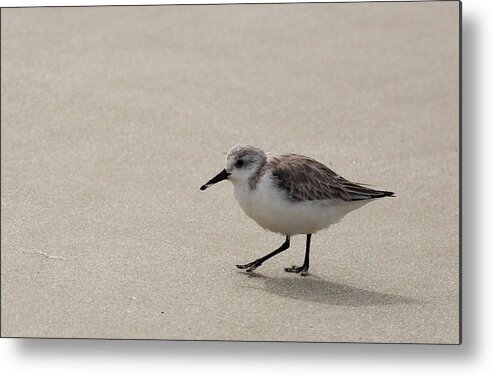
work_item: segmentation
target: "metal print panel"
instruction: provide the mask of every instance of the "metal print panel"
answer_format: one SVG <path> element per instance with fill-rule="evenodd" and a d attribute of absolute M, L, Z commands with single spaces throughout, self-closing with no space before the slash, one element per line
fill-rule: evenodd
<path fill-rule="evenodd" d="M 460 73 L 460 2 L 421 2 L 42 8 L 2 9 L 1 16 L 1 252 L 1 335 L 7 337 L 404 343 L 456 344 L 460 342 L 460 207 L 459 203 Z"/>

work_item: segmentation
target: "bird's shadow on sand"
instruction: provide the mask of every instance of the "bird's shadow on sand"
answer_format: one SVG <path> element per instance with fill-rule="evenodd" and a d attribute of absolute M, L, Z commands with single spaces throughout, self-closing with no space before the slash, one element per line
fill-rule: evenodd
<path fill-rule="evenodd" d="M 297 276 L 273 278 L 257 273 L 241 273 L 246 275 L 250 282 L 247 288 L 257 289 L 285 298 L 325 304 L 337 306 L 360 307 L 367 306 L 380 306 L 402 304 L 422 304 L 422 302 L 399 295 L 368 290 L 355 287 L 348 285 L 331 282 L 315 275 L 310 275 L 306 277 Z"/>

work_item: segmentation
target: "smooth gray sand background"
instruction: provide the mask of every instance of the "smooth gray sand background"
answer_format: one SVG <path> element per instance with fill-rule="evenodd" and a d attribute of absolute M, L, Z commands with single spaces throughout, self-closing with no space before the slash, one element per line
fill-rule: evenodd
<path fill-rule="evenodd" d="M 417 3 L 194 6 L 2 9 L 1 72 L 2 336 L 398 342 L 458 343 L 459 335 L 459 3 Z M 223 168 L 225 153 L 234 143 L 252 143 L 268 150 L 304 153 L 322 161 L 347 178 L 397 192 L 397 198 L 380 200 L 352 213 L 339 224 L 312 237 L 311 277 L 286 274 L 282 268 L 303 261 L 304 237 L 294 237 L 291 249 L 265 263 L 251 276 L 237 270 L 235 264 L 248 262 L 277 248 L 284 238 L 264 231 L 241 212 L 228 181 L 201 193 L 199 186 Z"/>

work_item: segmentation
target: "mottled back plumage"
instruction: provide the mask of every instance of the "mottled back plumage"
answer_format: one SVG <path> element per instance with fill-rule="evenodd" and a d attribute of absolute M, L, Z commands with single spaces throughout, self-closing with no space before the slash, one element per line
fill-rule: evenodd
<path fill-rule="evenodd" d="M 270 170 L 278 187 L 287 192 L 288 196 L 292 199 L 298 201 L 308 201 L 332 199 L 340 199 L 346 201 L 366 200 L 388 196 L 392 196 L 393 192 L 375 190 L 349 181 L 336 173 L 321 163 L 311 158 L 302 155 L 294 154 L 288 154 L 286 155 L 274 156 L 269 159 L 264 170 Z"/>

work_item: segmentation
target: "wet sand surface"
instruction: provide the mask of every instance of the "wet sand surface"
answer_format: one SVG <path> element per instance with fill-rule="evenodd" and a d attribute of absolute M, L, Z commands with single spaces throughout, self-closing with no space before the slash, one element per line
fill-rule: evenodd
<path fill-rule="evenodd" d="M 2 9 L 1 156 L 2 336 L 194 339 L 226 340 L 339 341 L 455 343 L 459 342 L 459 4 L 454 2 L 428 3 L 263 5 Z M 290 249 L 265 263 L 251 276 L 234 268 L 278 248 L 284 237 L 264 231 L 242 213 L 227 181 L 201 193 L 199 187 L 223 168 L 225 153 L 235 143 L 251 143 L 271 151 L 300 153 L 316 158 L 346 178 L 396 192 L 397 198 L 380 200 L 348 215 L 342 222 L 312 237 L 311 275 L 305 278 L 285 273 L 282 268 L 303 262 L 304 236 L 294 237 Z"/>

